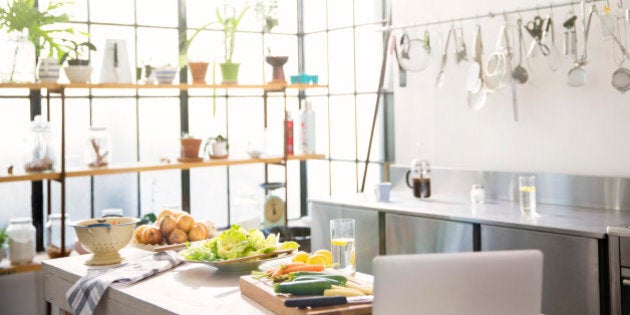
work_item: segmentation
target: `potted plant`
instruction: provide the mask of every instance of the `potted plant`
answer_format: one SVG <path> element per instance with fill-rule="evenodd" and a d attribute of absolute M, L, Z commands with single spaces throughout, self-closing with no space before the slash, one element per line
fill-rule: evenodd
<path fill-rule="evenodd" d="M 7 233 L 6 232 L 6 227 L 5 227 L 0 230 L 0 260 L 1 262 L 6 255 L 5 247 L 5 243 L 8 237 Z"/>
<path fill-rule="evenodd" d="M 274 27 L 278 25 L 278 17 L 277 13 L 278 5 L 277 0 L 264 0 L 257 2 L 254 8 L 257 17 L 262 26 L 262 33 L 269 33 Z"/>
<path fill-rule="evenodd" d="M 199 156 L 199 152 L 202 141 L 202 139 L 197 138 L 184 132 L 180 140 L 181 146 L 180 156 L 180 161 L 196 161 L 200 160 Z"/>
<path fill-rule="evenodd" d="M 61 42 L 62 35 L 74 33 L 74 29 L 55 25 L 59 23 L 68 23 L 70 20 L 68 15 L 62 12 L 68 2 L 62 1 L 50 1 L 46 7 L 37 7 L 34 0 L 11 0 L 0 6 L 0 28 L 8 33 L 10 37 L 6 42 L 0 43 L 0 55 L 10 57 L 6 63 L 7 67 L 0 68 L 1 82 L 32 82 L 35 77 L 35 66 L 38 62 L 43 51 L 48 50 L 48 57 L 61 56 L 63 49 Z M 53 80 L 49 76 L 44 79 Z M 51 63 L 50 59 L 47 64 Z"/>
<path fill-rule="evenodd" d="M 63 53 L 61 60 L 62 64 L 66 59 L 69 65 L 63 69 L 71 83 L 87 83 L 89 80 L 93 69 L 90 65 L 90 60 L 81 58 L 82 56 L 90 51 L 96 51 L 97 49 L 91 42 L 83 42 L 79 43 L 73 40 L 67 40 L 71 49 Z"/>
<path fill-rule="evenodd" d="M 217 135 L 216 137 L 212 137 L 207 140 L 204 150 L 208 153 L 211 159 L 223 159 L 227 158 L 229 154 L 228 149 L 229 151 L 229 145 L 227 137 L 223 137 L 222 135 Z M 208 146 L 211 146 L 211 151 L 208 151 Z"/>
<path fill-rule="evenodd" d="M 241 21 L 245 14 L 248 10 L 249 6 L 244 7 L 240 12 L 233 6 L 229 4 L 225 4 L 222 10 L 219 8 L 216 9 L 216 15 L 219 23 L 223 26 L 224 38 L 224 62 L 220 64 L 223 84 L 234 84 L 238 82 L 238 73 L 240 64 L 232 61 L 235 45 L 236 32 Z"/>
<path fill-rule="evenodd" d="M 211 21 L 195 31 L 192 36 L 183 42 L 183 47 L 180 53 L 179 58 L 179 64 L 180 68 L 188 65 L 191 73 L 192 79 L 192 83 L 201 84 L 205 83 L 205 79 L 207 71 L 209 64 L 207 61 L 188 61 L 188 51 L 191 45 L 194 40 L 200 33 L 202 31 L 206 29 L 210 26 L 217 23 L 216 21 Z M 183 35 L 181 38 L 185 38 Z"/>

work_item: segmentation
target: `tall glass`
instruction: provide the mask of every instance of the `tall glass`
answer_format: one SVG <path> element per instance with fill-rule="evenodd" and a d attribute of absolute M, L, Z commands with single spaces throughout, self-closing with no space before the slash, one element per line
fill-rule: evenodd
<path fill-rule="evenodd" d="M 527 215 L 536 215 L 536 195 L 535 176 L 519 176 L 519 187 L 520 205 L 521 213 Z"/>
<path fill-rule="evenodd" d="M 335 269 L 340 270 L 341 273 L 347 275 L 354 275 L 356 270 L 355 249 L 355 219 L 334 219 L 330 221 L 331 245 L 331 251 L 333 255 L 333 264 L 335 264 Z"/>

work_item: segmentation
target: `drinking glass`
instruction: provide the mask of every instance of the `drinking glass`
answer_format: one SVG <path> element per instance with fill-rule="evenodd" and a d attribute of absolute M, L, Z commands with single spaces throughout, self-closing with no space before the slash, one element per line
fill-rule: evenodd
<path fill-rule="evenodd" d="M 521 213 L 528 215 L 536 215 L 536 195 L 535 176 L 519 176 L 519 187 L 520 205 Z"/>
<path fill-rule="evenodd" d="M 334 219 L 330 221 L 331 249 L 333 256 L 333 264 L 335 264 L 335 269 L 340 270 L 341 273 L 347 275 L 354 275 L 356 270 L 355 249 L 355 219 Z"/>

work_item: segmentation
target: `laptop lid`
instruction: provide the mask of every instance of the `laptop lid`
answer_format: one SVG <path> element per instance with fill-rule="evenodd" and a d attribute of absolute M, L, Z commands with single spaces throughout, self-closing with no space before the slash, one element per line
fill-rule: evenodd
<path fill-rule="evenodd" d="M 374 284 L 374 293 L 373 314 L 440 314 L 444 315 L 455 314 L 528 314 L 540 314 L 542 293 L 543 255 L 537 250 L 434 254 L 379 256 L 373 260 Z"/>

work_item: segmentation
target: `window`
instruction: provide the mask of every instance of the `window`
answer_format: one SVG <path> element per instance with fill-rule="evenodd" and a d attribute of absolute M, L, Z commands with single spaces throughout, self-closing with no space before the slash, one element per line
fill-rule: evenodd
<path fill-rule="evenodd" d="M 383 39 L 374 29 L 382 18 L 382 0 L 361 1 L 355 0 L 331 1 L 279 0 L 280 25 L 269 34 L 262 34 L 252 11 L 238 32 L 234 59 L 242 63 L 239 83 L 259 83 L 271 80 L 271 67 L 263 62 L 268 50 L 275 55 L 286 55 L 290 58 L 284 68 L 286 76 L 299 73 L 300 44 L 303 40 L 304 73 L 319 74 L 321 83 L 329 83 L 329 89 L 287 92 L 287 106 L 297 119 L 301 97 L 312 101 L 317 117 L 317 150 L 329 159 L 307 162 L 308 194 L 312 197 L 356 193 L 360 188 L 376 96 Z M 211 219 L 221 226 L 247 219 L 260 218 L 264 192 L 260 185 L 264 180 L 264 165 L 250 165 L 193 169 L 190 173 L 190 185 L 182 184 L 181 171 L 164 171 L 72 178 L 67 180 L 67 211 L 74 220 L 98 215 L 104 208 L 122 208 L 127 216 L 159 211 L 162 207 L 181 207 L 183 198 L 189 198 L 192 215 Z M 164 157 L 176 157 L 179 153 L 179 139 L 182 129 L 179 90 L 68 90 L 66 105 L 67 164 L 69 168 L 83 166 L 84 136 L 90 125 L 106 127 L 111 135 L 113 164 L 139 161 L 155 162 Z M 98 81 L 105 40 L 113 38 L 125 39 L 131 66 L 176 64 L 178 59 L 178 24 L 181 19 L 188 25 L 188 35 L 213 18 L 217 1 L 186 0 L 186 16 L 178 16 L 178 0 L 76 0 L 68 9 L 73 18 L 72 26 L 90 33 L 92 42 L 101 49 L 90 56 L 96 70 L 92 78 Z M 226 133 L 230 140 L 231 154 L 245 154 L 249 141 L 260 141 L 264 130 L 262 92 L 246 90 L 217 91 L 191 90 L 187 102 L 188 128 L 190 133 L 203 138 Z M 0 96 L 0 120 L 2 131 L 0 138 L 0 166 L 22 165 L 22 138 L 26 136 L 30 113 L 28 91 L 5 89 Z M 0 204 L 5 210 L 0 215 L 0 226 L 7 225 L 9 218 L 30 214 L 31 183 L 0 184 Z M 222 33 L 216 25 L 200 33 L 189 51 L 190 58 L 204 58 L 212 63 L 222 60 Z M 300 199 L 300 163 L 292 160 L 287 167 L 289 179 L 288 218 L 300 218 L 306 206 Z M 273 92 L 268 99 L 268 128 L 265 138 L 282 139 L 284 96 Z M 380 180 L 383 157 L 382 123 L 380 118 L 371 157 L 368 186 Z M 53 95 L 50 106 L 42 99 L 42 114 L 50 107 L 52 126 L 60 126 L 60 99 Z M 54 213 L 60 211 L 60 186 L 52 182 L 51 206 Z M 284 181 L 284 169 L 270 165 L 269 181 Z M 60 137 L 60 128 L 54 128 L 58 141 Z"/>

